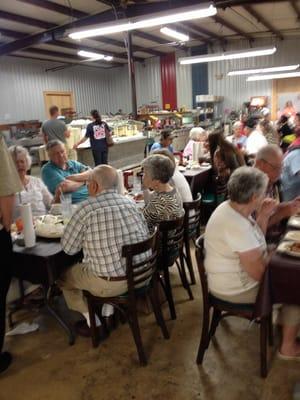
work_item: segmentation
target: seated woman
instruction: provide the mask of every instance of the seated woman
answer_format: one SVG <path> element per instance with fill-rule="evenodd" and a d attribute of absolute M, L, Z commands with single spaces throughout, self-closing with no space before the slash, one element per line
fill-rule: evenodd
<path fill-rule="evenodd" d="M 193 145 L 196 141 L 202 144 L 203 152 L 204 150 L 204 144 L 207 139 L 207 134 L 205 130 L 203 128 L 199 127 L 195 127 L 190 130 L 189 137 L 189 141 L 186 146 L 183 152 L 183 156 L 186 157 L 192 157 L 193 155 Z"/>
<path fill-rule="evenodd" d="M 244 125 L 241 121 L 237 121 L 233 124 L 232 129 L 232 135 L 226 137 L 227 142 L 228 141 L 240 149 L 245 149 L 247 140 L 247 138 L 243 133 L 243 129 Z"/>
<path fill-rule="evenodd" d="M 231 143 L 225 139 L 222 129 L 217 129 L 208 136 L 209 147 L 211 158 L 212 163 L 216 178 L 216 188 L 218 200 L 218 203 L 223 201 L 227 195 L 227 183 L 233 171 L 237 168 L 246 164 L 243 156 L 239 149 Z"/>
<path fill-rule="evenodd" d="M 150 197 L 149 201 L 143 209 L 143 213 L 150 229 L 151 229 L 160 223 L 160 222 L 180 218 L 184 213 L 182 201 L 178 192 L 169 182 L 173 175 L 174 171 L 174 165 L 168 157 L 161 155 L 151 155 L 143 161 L 142 165 L 144 169 L 144 174 L 143 183 L 146 188 L 153 190 L 153 192 Z"/>
<path fill-rule="evenodd" d="M 268 181 L 267 176 L 256 168 L 246 167 L 240 167 L 233 173 L 228 183 L 229 200 L 220 205 L 214 212 L 208 222 L 205 233 L 205 268 L 207 272 L 209 290 L 216 297 L 229 302 L 250 304 L 255 302 L 259 287 L 270 257 L 267 252 L 265 237 L 266 227 L 276 205 L 274 200 L 265 197 Z M 300 307 L 287 305 L 282 308 L 281 321 L 283 325 L 283 338 L 279 354 L 281 358 L 288 359 L 300 355 L 300 345 L 295 341 L 300 322 Z M 256 222 L 251 216 L 256 210 L 260 210 L 260 219 Z"/>
<path fill-rule="evenodd" d="M 46 214 L 50 207 L 53 199 L 52 195 L 47 188 L 40 178 L 29 175 L 27 173 L 30 169 L 32 161 L 27 149 L 21 146 L 11 146 L 9 149 L 15 164 L 21 181 L 23 185 L 24 189 L 20 194 L 20 196 L 16 196 L 14 215 L 15 219 L 19 217 L 19 209 L 20 201 L 23 203 L 31 203 L 32 211 L 34 216 L 42 215 Z"/>

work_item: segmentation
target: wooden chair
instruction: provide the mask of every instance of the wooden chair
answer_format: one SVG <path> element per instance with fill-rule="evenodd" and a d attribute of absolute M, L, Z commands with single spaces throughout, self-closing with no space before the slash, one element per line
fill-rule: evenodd
<path fill-rule="evenodd" d="M 105 304 L 111 304 L 127 317 L 134 339 L 138 353 L 141 365 L 147 365 L 147 359 L 142 342 L 138 320 L 137 307 L 137 298 L 142 297 L 149 296 L 157 322 L 160 327 L 165 339 L 169 339 L 169 334 L 165 324 L 158 298 L 158 286 L 157 257 L 157 228 L 150 238 L 142 242 L 123 246 L 122 251 L 122 257 L 126 257 L 126 276 L 128 288 L 128 292 L 119 296 L 111 297 L 98 297 L 93 295 L 87 291 L 84 292 L 88 305 L 93 347 L 97 347 L 99 342 L 98 340 L 95 317 L 96 307 Z M 145 260 L 138 262 L 134 261 L 135 256 L 145 254 Z"/>
<path fill-rule="evenodd" d="M 160 244 L 160 255 L 158 259 L 158 267 L 161 272 L 162 270 L 163 279 L 161 279 L 161 283 L 165 292 L 169 306 L 171 319 L 176 319 L 176 314 L 171 285 L 170 281 L 169 268 L 175 263 L 176 263 L 183 286 L 187 291 L 190 299 L 193 300 L 193 295 L 187 279 L 184 262 L 183 248 L 184 240 L 184 216 L 175 220 L 164 221 L 159 224 Z"/>
<path fill-rule="evenodd" d="M 192 263 L 190 248 L 190 240 L 193 240 L 195 243 L 196 238 L 199 237 L 200 229 L 200 216 L 201 198 L 201 194 L 198 194 L 197 199 L 191 202 L 187 202 L 183 203 L 183 207 L 185 211 L 184 226 L 184 258 L 186 262 L 189 272 L 191 281 L 191 285 L 196 283 L 195 276 Z"/>
<path fill-rule="evenodd" d="M 250 320 L 250 321 L 255 320 L 254 314 L 255 304 L 239 304 L 227 302 L 217 298 L 210 293 L 208 288 L 206 272 L 204 266 L 204 234 L 196 242 L 196 255 L 202 291 L 203 308 L 201 340 L 200 341 L 197 357 L 197 363 L 202 364 L 205 352 L 209 346 L 210 340 L 215 334 L 218 325 L 221 319 L 227 316 L 234 316 L 244 318 Z M 272 314 L 269 317 L 261 318 L 260 321 L 255 321 L 260 323 L 260 361 L 261 377 L 265 378 L 267 375 L 267 355 L 268 335 L 269 337 L 269 344 L 273 346 Z M 210 324 L 210 310 L 213 310 L 212 318 Z"/>

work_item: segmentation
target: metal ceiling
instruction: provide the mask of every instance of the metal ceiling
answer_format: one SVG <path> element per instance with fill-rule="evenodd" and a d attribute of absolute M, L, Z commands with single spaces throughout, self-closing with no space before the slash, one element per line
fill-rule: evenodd
<path fill-rule="evenodd" d="M 141 1 L 121 0 L 1 0 L 0 9 L 0 55 L 11 55 L 64 62 L 106 68 L 127 64 L 127 52 L 125 35 L 119 34 L 83 40 L 79 43 L 71 40 L 67 37 L 67 31 L 73 28 L 85 27 L 127 17 L 140 16 L 155 12 L 172 9 L 178 7 L 203 4 L 208 2 L 203 0 L 177 0 L 161 1 L 147 0 Z M 229 39 L 247 39 L 252 45 L 256 38 L 263 37 L 268 37 L 272 40 L 283 40 L 288 36 L 300 36 L 300 0 L 254 0 L 250 1 L 240 0 L 217 0 L 213 2 L 218 9 L 218 14 L 213 17 L 174 25 L 177 29 L 189 33 L 190 39 L 183 48 L 197 46 L 202 43 L 212 46 L 218 41 L 224 48 Z M 133 53 L 135 61 L 142 61 L 147 58 L 162 55 L 172 51 L 178 44 L 170 41 L 162 35 L 158 27 L 133 32 Z M 105 55 L 111 55 L 115 58 L 112 63 L 95 62 L 91 63 L 84 62 L 77 54 L 78 49 L 95 52 L 100 52 Z"/>

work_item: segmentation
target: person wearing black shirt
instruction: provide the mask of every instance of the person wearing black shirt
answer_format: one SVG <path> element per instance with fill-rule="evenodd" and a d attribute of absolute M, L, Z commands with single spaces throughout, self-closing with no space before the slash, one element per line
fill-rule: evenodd
<path fill-rule="evenodd" d="M 92 110 L 91 114 L 93 121 L 92 123 L 88 124 L 86 131 L 86 135 L 77 143 L 73 147 L 75 150 L 80 144 L 84 142 L 89 138 L 90 140 L 91 147 L 94 160 L 95 166 L 102 164 L 108 164 L 108 151 L 107 136 L 111 135 L 111 131 L 109 127 L 106 122 L 102 121 L 100 114 L 97 110 Z"/>

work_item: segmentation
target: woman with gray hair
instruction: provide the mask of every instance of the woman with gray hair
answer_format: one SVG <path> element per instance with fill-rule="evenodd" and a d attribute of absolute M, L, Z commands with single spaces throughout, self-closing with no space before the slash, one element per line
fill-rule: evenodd
<path fill-rule="evenodd" d="M 157 225 L 163 221 L 175 219 L 180 217 L 184 214 L 182 202 L 179 194 L 176 189 L 171 186 L 169 182 L 173 175 L 175 166 L 169 158 L 165 156 L 156 154 L 158 155 L 150 155 L 142 164 L 144 171 L 143 183 L 146 188 L 153 190 L 153 192 L 147 204 L 143 210 L 143 213 L 150 229 Z"/>
<path fill-rule="evenodd" d="M 204 152 L 204 144 L 206 141 L 208 136 L 206 132 L 203 128 L 199 127 L 195 127 L 190 130 L 189 137 L 189 141 L 186 146 L 183 152 L 183 156 L 186 157 L 192 157 L 193 155 L 193 144 L 196 142 L 200 142 L 202 145 L 202 149 Z"/>
<path fill-rule="evenodd" d="M 29 175 L 26 173 L 30 170 L 32 161 L 27 149 L 21 146 L 10 146 L 9 151 L 15 164 L 22 184 L 24 188 L 16 198 L 14 212 L 14 220 L 20 216 L 19 207 L 21 203 L 31 203 L 32 211 L 34 216 L 42 215 L 46 214 L 51 205 L 53 198 L 52 194 L 50 193 L 45 185 L 40 178 Z"/>
<path fill-rule="evenodd" d="M 209 290 L 213 295 L 222 300 L 234 303 L 255 303 L 260 283 L 268 264 L 270 257 L 267 251 L 265 236 L 268 221 L 276 205 L 276 201 L 265 197 L 268 181 L 267 176 L 256 168 L 246 167 L 240 167 L 233 172 L 228 183 L 229 200 L 221 204 L 214 212 L 208 222 L 205 233 L 205 268 L 207 273 Z M 279 353 L 280 357 L 287 360 L 300 355 L 300 345 L 296 343 L 296 336 L 300 321 L 300 307 L 287 305 L 283 307 L 281 320 L 283 327 L 283 339 Z M 260 209 L 260 219 L 256 221 L 252 218 L 252 214 Z"/>

